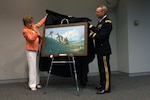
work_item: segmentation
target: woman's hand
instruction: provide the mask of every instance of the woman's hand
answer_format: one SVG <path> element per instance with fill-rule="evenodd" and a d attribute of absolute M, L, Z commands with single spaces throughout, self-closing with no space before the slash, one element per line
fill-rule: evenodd
<path fill-rule="evenodd" d="M 46 13 L 45 18 L 47 18 L 48 14 L 47 15 Z"/>

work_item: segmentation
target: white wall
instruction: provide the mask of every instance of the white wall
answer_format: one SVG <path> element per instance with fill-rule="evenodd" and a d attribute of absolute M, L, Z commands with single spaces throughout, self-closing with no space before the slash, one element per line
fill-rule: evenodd
<path fill-rule="evenodd" d="M 127 73 L 129 72 L 128 57 L 128 51 L 129 53 L 128 48 L 128 25 L 127 12 L 128 10 L 127 5 L 127 1 L 125 0 L 120 0 L 119 4 L 118 2 L 117 13 L 117 19 L 116 17 L 117 21 L 116 20 L 117 24 L 117 56 L 118 66 L 118 70 L 122 72 L 127 72 Z"/>
<path fill-rule="evenodd" d="M 120 0 L 119 3 L 117 10 L 117 49 L 118 67 L 118 71 L 129 73 L 131 76 L 131 74 L 146 73 L 148 74 L 150 71 L 149 59 L 150 55 L 149 50 L 150 52 L 150 44 L 149 46 L 150 41 L 149 36 L 150 38 L 150 30 L 149 26 L 150 20 L 149 21 L 150 15 L 148 12 L 148 11 L 150 8 L 149 4 L 150 2 L 150 1 L 146 0 L 147 1 L 137 0 Z M 135 26 L 134 24 L 134 20 L 139 20 L 139 25 Z"/>
<path fill-rule="evenodd" d="M 128 0 L 128 28 L 129 46 L 129 73 L 149 72 L 150 72 L 150 63 L 149 65 L 150 59 L 149 61 L 150 53 L 150 25 L 149 27 L 150 19 L 149 21 L 150 16 L 149 12 L 150 6 L 149 7 L 150 1 L 148 0 L 143 0 L 145 1 L 139 0 Z M 139 20 L 139 25 L 136 26 L 133 24 L 134 20 Z"/>
<path fill-rule="evenodd" d="M 71 15 L 77 17 L 87 17 L 93 20 L 93 22 L 92 23 L 96 25 L 98 19 L 96 18 L 95 13 L 95 9 L 100 3 L 100 1 L 96 0 L 68 0 L 43 0 L 45 1 L 39 0 L 22 0 L 24 1 L 16 0 L 5 0 L 0 3 L 1 10 L 0 8 L 0 17 L 1 21 L 0 22 L 0 42 L 1 51 L 0 54 L 0 80 L 15 79 L 27 78 L 28 70 L 25 52 L 25 40 L 22 34 L 22 30 L 23 28 L 22 17 L 26 14 L 30 14 L 34 16 L 35 22 L 39 21 L 41 18 L 45 16 L 45 10 L 47 9 L 52 10 L 58 12 L 62 14 Z M 111 41 L 113 54 L 112 53 L 111 60 L 111 67 L 112 71 L 116 71 L 117 69 L 117 62 L 116 43 L 116 24 L 115 26 L 116 20 L 115 11 L 113 10 L 108 13 L 110 13 L 110 17 L 113 21 L 114 29 L 112 33 L 110 41 Z M 97 64 L 96 59 L 95 61 L 91 63 L 89 67 L 90 69 L 90 73 L 97 72 Z M 43 31 L 41 27 L 41 35 Z"/>

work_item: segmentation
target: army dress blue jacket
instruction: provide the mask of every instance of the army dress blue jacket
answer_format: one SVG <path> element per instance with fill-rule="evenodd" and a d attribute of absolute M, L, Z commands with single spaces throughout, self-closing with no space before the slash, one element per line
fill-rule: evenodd
<path fill-rule="evenodd" d="M 93 31 L 93 34 L 91 36 L 94 40 L 95 38 L 95 50 L 96 54 L 104 56 L 110 55 L 112 53 L 110 44 L 109 40 L 110 34 L 112 30 L 112 23 L 110 19 L 106 16 L 102 21 L 98 22 L 97 26 L 95 27 L 93 26 L 89 28 Z"/>

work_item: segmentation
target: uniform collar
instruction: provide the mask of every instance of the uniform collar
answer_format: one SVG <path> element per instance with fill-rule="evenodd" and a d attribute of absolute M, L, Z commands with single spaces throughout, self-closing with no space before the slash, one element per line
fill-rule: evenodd
<path fill-rule="evenodd" d="M 100 19 L 99 22 L 100 22 L 105 18 L 108 16 L 106 15 L 104 16 L 102 16 L 104 17 Z"/>

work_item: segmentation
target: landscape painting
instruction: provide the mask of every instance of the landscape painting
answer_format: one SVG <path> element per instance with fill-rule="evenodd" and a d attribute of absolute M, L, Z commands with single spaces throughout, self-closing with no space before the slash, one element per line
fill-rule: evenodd
<path fill-rule="evenodd" d="M 82 22 L 78 23 L 64 24 L 57 25 L 53 25 L 45 26 L 44 29 L 43 37 L 42 50 L 41 56 L 51 56 L 49 55 L 59 56 L 60 54 L 69 55 L 67 54 L 72 54 L 74 56 L 86 56 L 87 54 L 87 22 Z"/>

